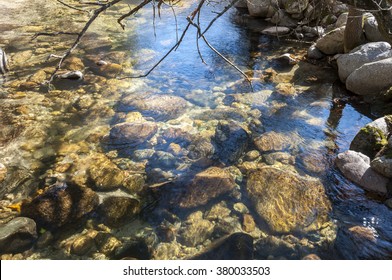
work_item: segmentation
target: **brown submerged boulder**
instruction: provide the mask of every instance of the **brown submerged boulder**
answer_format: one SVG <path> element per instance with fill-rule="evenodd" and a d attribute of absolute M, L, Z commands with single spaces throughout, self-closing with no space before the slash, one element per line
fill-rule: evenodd
<path fill-rule="evenodd" d="M 266 221 L 272 231 L 280 233 L 299 232 L 307 232 L 321 229 L 323 224 L 329 220 L 328 215 L 331 209 L 331 204 L 327 197 L 323 186 L 319 180 L 309 177 L 303 177 L 291 172 L 285 171 L 272 167 L 264 167 L 251 173 L 247 181 L 246 190 L 259 216 Z"/>
<path fill-rule="evenodd" d="M 192 181 L 188 186 L 186 191 L 184 195 L 180 200 L 179 205 L 184 208 L 190 208 L 199 206 L 207 204 L 208 202 L 217 197 L 234 189 L 236 185 L 234 180 L 230 173 L 225 169 L 220 168 L 216 167 L 211 167 L 195 175 L 194 179 Z"/>
<path fill-rule="evenodd" d="M 98 205 L 99 201 L 98 196 L 95 192 L 88 188 L 72 184 L 64 184 L 53 186 L 46 190 L 45 192 L 31 200 L 24 202 L 21 209 L 22 215 L 31 218 L 39 225 L 48 229 L 56 229 L 68 224 L 76 221 L 94 210 Z"/>

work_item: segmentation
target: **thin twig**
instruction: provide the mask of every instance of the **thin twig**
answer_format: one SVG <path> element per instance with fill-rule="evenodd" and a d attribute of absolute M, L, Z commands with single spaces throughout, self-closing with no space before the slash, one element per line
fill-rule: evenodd
<path fill-rule="evenodd" d="M 166 52 L 164 56 L 148 70 L 145 74 L 134 76 L 128 76 L 118 77 L 118 79 L 126 79 L 131 78 L 129 79 L 136 78 L 143 78 L 148 76 L 154 69 L 160 65 L 162 61 L 166 59 L 173 51 L 176 51 L 182 42 L 191 24 L 189 21 L 188 23 L 181 35 L 181 36 L 178 41 L 174 44 L 170 50 Z M 198 12 L 199 12 L 205 1 L 206 0 L 201 0 L 199 4 L 195 10 L 190 14 L 189 18 L 195 19 L 194 18 Z"/>
<path fill-rule="evenodd" d="M 229 10 L 232 6 L 236 4 L 239 0 L 233 0 L 233 1 L 228 4 L 230 5 L 228 5 L 219 13 L 217 15 L 213 20 L 211 20 L 209 24 L 201 34 L 202 35 L 204 35 L 206 33 L 216 20 Z"/>
<path fill-rule="evenodd" d="M 201 52 L 199 43 L 199 39 L 201 34 L 200 33 L 200 28 L 198 28 L 197 27 L 196 40 L 196 44 L 198 53 L 201 60 L 203 64 L 207 64 L 204 59 Z M 197 25 L 200 27 L 200 20 L 201 8 L 199 12 L 198 11 L 197 20 Z"/>
<path fill-rule="evenodd" d="M 53 80 L 65 59 L 76 49 L 80 42 L 91 25 L 96 19 L 100 14 L 112 6 L 124 0 L 114 0 L 110 2 L 109 2 L 103 6 L 95 10 L 90 18 L 87 22 L 84 27 L 78 35 L 72 46 L 66 52 L 62 57 L 59 62 L 54 71 L 50 77 L 48 83 L 50 84 Z"/>
<path fill-rule="evenodd" d="M 143 2 L 127 13 L 123 15 L 116 21 L 119 23 L 123 30 L 125 29 L 125 25 L 122 22 L 124 19 L 134 14 L 146 5 L 152 1 L 153 0 L 144 0 Z"/>
<path fill-rule="evenodd" d="M 31 40 L 33 40 L 40 36 L 52 36 L 52 37 L 60 35 L 72 35 L 76 36 L 80 34 L 76 32 L 64 32 L 60 31 L 58 32 L 41 32 L 37 33 L 33 36 Z"/>
<path fill-rule="evenodd" d="M 240 73 L 242 75 L 243 75 L 248 82 L 253 92 L 253 86 L 251 81 L 247 75 L 233 63 L 228 59 L 212 46 L 203 34 L 201 34 L 201 37 L 208 47 L 220 57 L 227 63 Z M 199 26 L 193 22 L 191 18 L 187 17 L 188 21 L 189 22 L 195 27 L 199 30 L 200 30 L 200 26 Z"/>

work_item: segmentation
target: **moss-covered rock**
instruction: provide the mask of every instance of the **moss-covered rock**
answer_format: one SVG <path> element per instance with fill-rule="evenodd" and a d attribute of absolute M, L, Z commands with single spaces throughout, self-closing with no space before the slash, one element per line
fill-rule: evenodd
<path fill-rule="evenodd" d="M 259 216 L 266 221 L 272 231 L 282 233 L 297 232 L 307 232 L 320 229 L 329 219 L 328 214 L 331 209 L 331 205 L 325 193 L 324 187 L 319 180 L 309 177 L 302 177 L 294 173 L 282 170 L 272 167 L 265 167 L 250 174 L 248 180 L 246 187 L 246 191 L 256 210 Z"/>
<path fill-rule="evenodd" d="M 387 140 L 388 130 L 389 132 L 387 121 L 386 123 L 387 118 L 383 117 L 376 120 L 368 124 L 364 127 L 360 129 L 360 130 L 354 138 L 350 145 L 350 150 L 356 151 L 366 155 L 370 158 L 373 159 L 378 152 L 388 143 Z"/>

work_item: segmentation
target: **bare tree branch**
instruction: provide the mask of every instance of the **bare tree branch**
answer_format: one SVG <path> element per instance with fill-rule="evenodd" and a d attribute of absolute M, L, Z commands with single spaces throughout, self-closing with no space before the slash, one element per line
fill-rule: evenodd
<path fill-rule="evenodd" d="M 253 86 L 251 81 L 247 75 L 233 63 L 223 55 L 216 49 L 212 46 L 203 34 L 200 34 L 201 37 L 208 47 L 220 57 L 227 63 L 240 73 L 242 75 L 243 75 L 248 82 L 253 92 Z M 199 26 L 196 24 L 188 17 L 188 21 L 199 30 L 199 34 L 201 32 L 200 30 L 200 26 Z"/>
<path fill-rule="evenodd" d="M 112 6 L 122 1 L 123 0 L 114 0 L 110 2 L 109 2 L 103 6 L 95 10 L 90 18 L 87 22 L 84 27 L 78 35 L 72 46 L 66 52 L 62 57 L 59 62 L 54 71 L 49 79 L 48 83 L 50 84 L 53 80 L 61 66 L 63 62 L 77 47 L 84 36 L 86 32 L 99 15 L 106 10 Z"/>
<path fill-rule="evenodd" d="M 239 0 L 234 0 L 232 1 L 219 13 L 217 15 L 209 24 L 201 34 L 202 35 L 204 35 L 209 29 L 217 19 L 227 12 L 230 8 L 236 4 Z"/>
<path fill-rule="evenodd" d="M 121 16 L 117 21 L 123 29 L 125 29 L 125 25 L 122 22 L 124 19 L 134 14 L 146 5 L 152 1 L 153 0 L 144 0 L 144 1 L 129 12 L 128 13 Z"/>

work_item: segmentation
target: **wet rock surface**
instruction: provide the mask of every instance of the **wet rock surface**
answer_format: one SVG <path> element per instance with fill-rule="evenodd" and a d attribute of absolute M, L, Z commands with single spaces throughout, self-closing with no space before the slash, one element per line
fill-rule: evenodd
<path fill-rule="evenodd" d="M 128 197 L 121 197 L 111 196 L 104 199 L 103 203 L 99 206 L 99 210 L 103 219 L 104 223 L 110 226 L 117 227 L 122 225 L 129 221 L 137 215 L 140 211 L 140 203 L 138 200 Z"/>
<path fill-rule="evenodd" d="M 0 182 L 4 181 L 4 180 L 6 177 L 7 173 L 7 169 L 5 165 L 1 163 L 0 164 Z"/>
<path fill-rule="evenodd" d="M 148 95 L 140 97 L 131 96 L 122 100 L 119 110 L 128 110 L 126 111 L 136 110 L 140 111 L 144 116 L 149 116 L 153 118 L 158 121 L 164 121 L 170 119 L 176 118 L 184 113 L 188 105 L 185 99 L 176 96 L 168 95 Z"/>
<path fill-rule="evenodd" d="M 33 243 L 37 238 L 36 223 L 31 219 L 24 217 L 18 217 L 3 225 L 0 225 L 0 251 L 3 253 L 17 253 L 25 250 L 31 247 Z"/>
<path fill-rule="evenodd" d="M 249 235 L 242 233 L 235 233 L 229 236 L 213 242 L 206 251 L 199 254 L 190 259 L 197 260 L 249 260 L 253 259 L 253 238 Z"/>
<path fill-rule="evenodd" d="M 196 174 L 190 185 L 187 186 L 185 191 L 182 197 L 179 202 L 180 207 L 189 208 L 204 205 L 213 199 L 223 194 L 227 193 L 231 191 L 236 187 L 235 182 L 231 174 L 226 170 L 221 168 L 215 167 L 211 167 L 206 170 Z"/>
<path fill-rule="evenodd" d="M 323 185 L 318 180 L 308 177 L 302 177 L 298 175 L 272 167 L 265 167 L 260 170 L 251 173 L 247 181 L 246 190 L 248 195 L 260 217 L 267 222 L 272 231 L 276 232 L 285 233 L 298 231 L 305 232 L 320 229 L 324 223 L 329 220 L 328 214 L 331 209 L 331 205 L 325 194 Z"/>
<path fill-rule="evenodd" d="M 96 193 L 90 189 L 85 187 L 80 187 L 71 183 L 63 184 L 52 186 L 41 194 L 29 201 L 23 203 L 22 208 L 22 213 L 23 215 L 32 219 L 39 225 L 45 228 L 52 229 L 57 229 L 67 224 L 76 222 L 76 221 L 94 210 L 98 205 L 98 197 Z"/>
<path fill-rule="evenodd" d="M 117 124 L 113 126 L 108 137 L 107 142 L 110 145 L 124 145 L 131 148 L 143 143 L 151 138 L 157 131 L 157 125 L 152 122 L 136 122 L 132 123 L 123 123 Z"/>
<path fill-rule="evenodd" d="M 234 122 L 220 122 L 217 127 L 215 133 L 214 139 L 213 139 L 216 146 L 216 152 L 218 157 L 226 164 L 231 164 L 236 162 L 242 155 L 248 146 L 248 142 L 250 138 L 248 134 L 241 126 Z"/>
<path fill-rule="evenodd" d="M 336 159 L 336 163 L 338 167 L 345 177 L 356 183 L 367 190 L 381 193 L 386 195 L 387 189 L 388 179 L 375 171 L 370 166 L 370 160 L 367 156 L 357 152 L 349 150 L 345 152 L 338 155 Z"/>
<path fill-rule="evenodd" d="M 350 145 L 350 149 L 361 153 L 368 156 L 370 158 L 374 158 L 377 153 L 387 144 L 387 136 L 389 132 L 388 125 L 385 118 L 380 118 L 363 127 L 356 135 L 352 141 Z"/>

